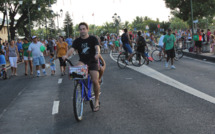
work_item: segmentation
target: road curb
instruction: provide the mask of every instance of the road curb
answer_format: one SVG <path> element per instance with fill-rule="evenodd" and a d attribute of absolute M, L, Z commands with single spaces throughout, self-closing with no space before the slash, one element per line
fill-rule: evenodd
<path fill-rule="evenodd" d="M 202 55 L 198 55 L 193 53 L 188 52 L 184 52 L 184 55 L 189 57 L 197 59 L 211 62 L 215 63 L 215 57 L 206 56 Z"/>

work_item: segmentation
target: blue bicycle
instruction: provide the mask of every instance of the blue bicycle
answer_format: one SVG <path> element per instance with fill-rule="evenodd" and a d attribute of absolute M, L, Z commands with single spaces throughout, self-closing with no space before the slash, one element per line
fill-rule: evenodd
<path fill-rule="evenodd" d="M 95 97 L 94 93 L 92 89 L 92 83 L 90 75 L 87 75 L 88 73 L 86 68 L 82 68 L 72 67 L 73 65 L 70 60 L 66 59 L 66 60 L 70 65 L 70 73 L 69 72 L 70 78 L 72 78 L 73 79 L 75 84 L 74 85 L 73 102 L 73 107 L 75 119 L 78 121 L 81 121 L 83 118 L 83 108 L 84 102 L 88 101 L 90 102 L 90 106 L 93 112 L 94 107 L 94 103 L 93 100 Z M 73 68 L 73 71 L 71 71 L 72 70 Z"/>

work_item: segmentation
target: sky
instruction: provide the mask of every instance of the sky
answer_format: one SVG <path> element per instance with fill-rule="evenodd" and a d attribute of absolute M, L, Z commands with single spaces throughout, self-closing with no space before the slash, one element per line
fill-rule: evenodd
<path fill-rule="evenodd" d="M 56 13 L 60 13 L 61 8 L 63 11 L 62 15 L 59 19 L 59 23 L 60 27 L 63 27 L 63 22 L 65 15 L 66 12 L 68 11 L 72 19 L 74 24 L 78 24 L 83 21 L 88 23 L 89 24 L 103 25 L 106 22 L 113 22 L 112 16 L 116 13 L 120 17 L 122 22 L 128 21 L 131 23 L 136 17 L 137 16 L 143 16 L 141 17 L 147 16 L 155 21 L 157 17 L 161 21 L 168 21 L 168 16 L 170 16 L 170 9 L 166 8 L 164 0 L 57 0 L 56 4 L 52 5 L 52 10 Z M 57 26 L 57 19 L 55 19 L 56 23 Z"/>

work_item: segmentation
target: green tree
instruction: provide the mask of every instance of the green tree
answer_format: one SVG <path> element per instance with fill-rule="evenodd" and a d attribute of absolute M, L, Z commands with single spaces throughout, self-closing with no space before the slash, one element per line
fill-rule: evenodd
<path fill-rule="evenodd" d="M 72 35 L 74 31 L 73 30 L 73 24 L 72 20 L 68 11 L 67 11 L 65 16 L 64 23 L 64 30 L 66 33 L 67 38 L 69 35 Z"/>
<path fill-rule="evenodd" d="M 170 22 L 171 22 L 170 27 L 171 29 L 175 30 L 182 29 L 186 29 L 190 27 L 188 26 L 187 22 L 185 22 L 182 20 L 176 17 L 174 18 L 172 18 Z"/>
<path fill-rule="evenodd" d="M 145 18 L 141 17 L 138 16 L 133 20 L 132 25 L 133 30 L 135 27 L 137 30 L 141 30 L 145 28 L 144 19 Z"/>
<path fill-rule="evenodd" d="M 167 7 L 171 9 L 173 14 L 177 17 L 185 21 L 188 21 L 190 19 L 191 15 L 191 5 L 190 0 L 164 0 Z M 203 18 L 201 17 L 208 16 L 214 16 L 215 8 L 215 0 L 203 0 L 205 1 L 199 0 L 193 0 L 193 13 L 194 19 Z"/>
<path fill-rule="evenodd" d="M 44 18 L 51 18 L 52 15 L 51 14 L 49 10 L 45 8 L 48 4 L 49 6 L 49 1 L 45 0 L 36 1 L 38 2 L 36 4 L 32 4 L 32 0 L 23 0 L 23 4 L 21 6 L 18 2 L 18 0 L 12 0 L 14 1 L 8 0 L 6 0 L 6 3 L 8 6 L 9 15 L 10 24 L 9 22 L 10 29 L 11 39 L 14 39 L 15 37 L 15 30 L 19 29 L 17 30 L 23 29 L 20 31 L 23 31 L 25 36 L 28 37 L 29 37 L 29 32 L 28 28 L 29 18 L 28 13 L 31 15 L 30 16 L 30 23 L 31 27 L 35 27 L 32 25 L 34 24 L 33 22 L 41 20 L 45 23 Z M 0 12 L 2 12 L 4 16 L 5 6 L 5 1 L 3 0 L 1 0 L 0 3 L 1 9 L 0 7 Z M 56 0 L 50 0 L 50 4 L 52 4 L 56 3 Z M 19 14 L 19 18 L 15 19 L 15 15 L 16 17 L 18 13 Z M 40 6 L 41 7 L 41 11 L 38 11 L 38 7 Z M 3 21 L 5 21 L 6 17 L 3 17 Z M 28 11 L 28 7 L 29 9 L 29 13 Z M 16 24 L 15 22 L 16 20 Z"/>
<path fill-rule="evenodd" d="M 160 23 L 160 27 L 162 30 L 163 28 L 165 32 L 168 28 L 169 28 L 171 23 L 169 22 L 164 22 L 164 21 Z"/>

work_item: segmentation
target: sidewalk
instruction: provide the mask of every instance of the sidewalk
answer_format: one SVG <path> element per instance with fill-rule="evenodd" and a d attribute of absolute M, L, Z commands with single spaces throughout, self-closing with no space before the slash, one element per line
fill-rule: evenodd
<path fill-rule="evenodd" d="M 185 56 L 191 57 L 197 59 L 206 61 L 213 62 L 215 63 L 215 57 L 214 53 L 205 53 L 197 54 L 194 52 L 190 52 L 187 50 L 183 50 Z"/>

